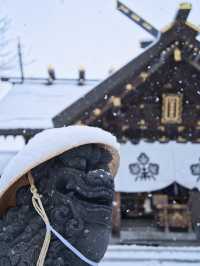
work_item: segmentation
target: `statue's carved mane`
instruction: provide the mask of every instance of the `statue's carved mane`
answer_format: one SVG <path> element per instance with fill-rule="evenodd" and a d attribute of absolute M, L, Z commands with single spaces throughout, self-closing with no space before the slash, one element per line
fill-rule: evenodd
<path fill-rule="evenodd" d="M 111 216 L 113 193 L 113 179 L 109 172 L 108 165 L 111 159 L 111 155 L 98 145 L 90 144 L 69 151 L 43 164 L 32 170 L 32 173 L 39 191 L 42 195 L 42 201 L 48 216 L 55 229 L 60 233 L 83 253 L 92 260 L 96 261 L 100 261 L 107 247 L 111 225 Z M 35 266 L 38 258 L 45 234 L 45 225 L 32 206 L 30 186 L 20 188 L 17 194 L 17 207 L 8 210 L 6 214 L 0 219 L 0 266 Z M 74 255 L 58 240 L 52 235 L 52 239 L 46 260 L 44 264 L 50 266 L 79 265 L 87 265 Z M 105 234 L 104 243 L 99 240 L 96 235 L 101 225 Z M 88 248 L 92 239 L 98 241 L 96 253 Z"/>

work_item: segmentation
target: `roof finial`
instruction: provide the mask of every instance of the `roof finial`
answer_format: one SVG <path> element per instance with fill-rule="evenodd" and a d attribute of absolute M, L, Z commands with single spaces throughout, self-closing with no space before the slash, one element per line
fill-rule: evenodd
<path fill-rule="evenodd" d="M 86 77 L 85 69 L 83 65 L 82 64 L 79 68 L 79 72 L 78 83 L 80 85 L 84 85 Z"/>
<path fill-rule="evenodd" d="M 54 80 L 56 79 L 55 70 L 53 66 L 54 65 L 49 64 L 48 67 L 48 71 L 49 79 Z"/>
<path fill-rule="evenodd" d="M 178 21 L 180 21 L 184 23 L 187 19 L 192 8 L 192 4 L 187 2 L 184 2 L 180 4 L 179 7 L 178 11 L 177 12 L 175 20 Z"/>
<path fill-rule="evenodd" d="M 184 3 L 180 3 L 179 8 L 180 9 L 186 9 L 189 10 L 187 9 L 191 10 L 192 8 L 192 4 L 188 2 L 182 2 Z"/>

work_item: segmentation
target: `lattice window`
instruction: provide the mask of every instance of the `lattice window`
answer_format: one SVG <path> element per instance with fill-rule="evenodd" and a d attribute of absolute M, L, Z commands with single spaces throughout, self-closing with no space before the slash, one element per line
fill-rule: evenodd
<path fill-rule="evenodd" d="M 162 123 L 169 124 L 174 124 L 181 123 L 182 121 L 182 95 L 172 94 L 165 94 L 163 95 L 162 114 Z"/>

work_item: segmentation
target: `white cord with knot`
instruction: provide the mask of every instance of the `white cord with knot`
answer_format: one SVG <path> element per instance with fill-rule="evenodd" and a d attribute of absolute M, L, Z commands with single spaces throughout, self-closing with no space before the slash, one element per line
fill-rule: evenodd
<path fill-rule="evenodd" d="M 47 254 L 51 239 L 51 231 L 49 226 L 46 225 L 49 225 L 50 224 L 42 203 L 41 198 L 41 194 L 40 196 L 34 183 L 34 182 L 33 178 L 30 172 L 28 174 L 28 178 L 31 186 L 30 190 L 32 194 L 32 203 L 35 209 L 40 216 L 44 222 L 46 226 L 46 234 L 45 237 L 41 251 L 37 262 L 37 266 L 43 266 Z"/>
<path fill-rule="evenodd" d="M 67 247 L 77 256 L 82 260 L 92 266 L 98 266 L 98 263 L 94 262 L 87 258 L 79 251 L 73 246 L 56 231 L 50 224 L 49 220 L 42 203 L 41 198 L 42 196 L 39 194 L 37 189 L 34 183 L 34 180 L 32 175 L 30 171 L 28 174 L 28 179 L 31 187 L 30 190 L 32 194 L 32 202 L 33 206 L 36 211 L 40 216 L 44 222 L 46 226 L 46 233 L 42 248 L 37 262 L 37 266 L 44 266 L 44 262 L 48 251 L 51 239 L 51 232 Z"/>

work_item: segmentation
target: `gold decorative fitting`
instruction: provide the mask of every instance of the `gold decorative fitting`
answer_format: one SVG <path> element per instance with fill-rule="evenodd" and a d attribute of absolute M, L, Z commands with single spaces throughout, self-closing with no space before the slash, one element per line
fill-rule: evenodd
<path fill-rule="evenodd" d="M 182 59 L 182 54 L 180 49 L 179 48 L 175 48 L 174 51 L 174 60 L 178 62 L 180 62 Z"/>
<path fill-rule="evenodd" d="M 129 9 L 124 6 L 125 5 L 120 4 L 118 7 L 118 9 L 122 10 L 123 12 L 128 14 L 129 13 Z"/>
<path fill-rule="evenodd" d="M 118 107 L 122 106 L 121 105 L 121 98 L 120 97 L 112 96 L 111 97 L 111 101 L 113 104 L 113 106 Z"/>
<path fill-rule="evenodd" d="M 159 138 L 159 141 L 162 142 L 167 142 L 168 140 L 169 139 L 165 136 L 163 136 Z"/>
<path fill-rule="evenodd" d="M 149 74 L 146 72 L 141 72 L 140 75 L 140 79 L 141 77 L 143 81 L 146 81 L 147 77 L 148 79 Z"/>
<path fill-rule="evenodd" d="M 162 118 L 161 122 L 165 124 L 180 124 L 182 121 L 182 98 L 183 98 L 181 94 L 180 95 L 174 94 L 163 94 L 162 96 L 163 100 L 162 107 Z"/>
<path fill-rule="evenodd" d="M 80 120 L 76 122 L 76 125 L 83 125 L 83 122 Z"/>
<path fill-rule="evenodd" d="M 149 30 L 152 30 L 152 26 L 146 22 L 144 22 L 143 25 L 143 27 Z"/>
<path fill-rule="evenodd" d="M 49 64 L 48 67 L 47 71 L 48 69 L 48 80 L 49 84 L 52 84 L 53 80 L 55 80 L 56 79 L 55 70 L 53 66 L 54 65 Z"/>
<path fill-rule="evenodd" d="M 181 136 L 180 135 L 177 139 L 178 142 L 187 142 L 187 139 L 186 139 Z"/>
<path fill-rule="evenodd" d="M 145 125 L 145 119 L 144 121 L 143 119 L 138 122 L 140 125 Z"/>
<path fill-rule="evenodd" d="M 123 142 L 127 142 L 128 141 L 127 137 L 124 136 L 123 135 L 121 139 Z"/>
<path fill-rule="evenodd" d="M 127 125 L 123 125 L 122 127 L 122 131 L 124 131 L 128 129 L 130 127 Z"/>
<path fill-rule="evenodd" d="M 129 84 L 126 85 L 126 90 L 130 91 L 134 89 L 133 85 L 129 83 Z"/>
<path fill-rule="evenodd" d="M 146 129 L 147 127 L 145 120 L 143 120 L 143 119 L 139 121 L 138 124 L 140 128 L 141 129 Z"/>
<path fill-rule="evenodd" d="M 180 126 L 176 129 L 178 129 L 178 132 L 180 132 L 184 131 L 185 127 L 184 126 Z"/>
<path fill-rule="evenodd" d="M 191 9 L 192 9 L 192 4 L 187 2 L 182 2 L 184 3 L 180 3 L 179 8 L 179 9 L 183 9 L 181 10 L 186 9 L 188 9 L 186 10 Z"/>
<path fill-rule="evenodd" d="M 97 108 L 93 110 L 94 115 L 97 116 L 101 115 L 101 109 L 99 108 Z"/>
<path fill-rule="evenodd" d="M 200 121 L 197 121 L 197 125 L 200 126 Z"/>
<path fill-rule="evenodd" d="M 140 109 L 143 109 L 144 108 L 144 104 L 140 104 Z"/>
<path fill-rule="evenodd" d="M 79 66 L 79 71 L 85 71 L 85 67 L 82 65 Z"/>
<path fill-rule="evenodd" d="M 133 20 L 139 22 L 141 18 L 138 16 L 134 14 L 131 15 L 131 16 Z"/>
<path fill-rule="evenodd" d="M 165 131 L 165 127 L 164 126 L 160 126 L 157 128 L 161 131 Z"/>
<path fill-rule="evenodd" d="M 49 63 L 48 68 L 49 71 L 54 70 L 54 68 L 52 64 L 50 64 Z"/>

